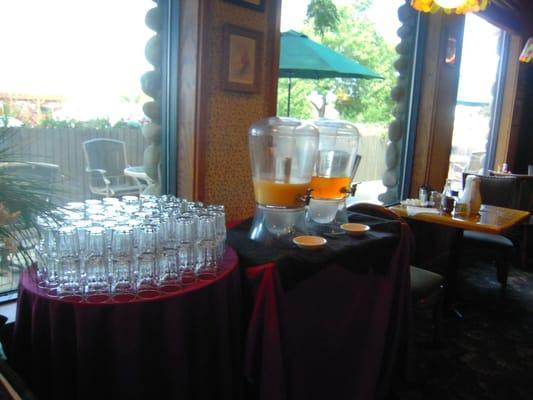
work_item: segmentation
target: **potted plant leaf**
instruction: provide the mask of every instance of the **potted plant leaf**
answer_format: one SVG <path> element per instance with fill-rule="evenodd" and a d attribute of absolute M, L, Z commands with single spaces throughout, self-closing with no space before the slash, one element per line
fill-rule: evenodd
<path fill-rule="evenodd" d="M 57 207 L 54 197 L 55 188 L 48 181 L 44 180 L 37 174 L 32 172 L 39 163 L 33 163 L 25 161 L 26 157 L 21 149 L 13 144 L 17 130 L 3 127 L 0 130 L 0 274 L 7 274 L 6 268 L 23 268 L 32 264 L 35 258 L 33 248 L 40 236 L 39 226 L 37 220 L 40 215 L 56 219 L 54 211 Z"/>

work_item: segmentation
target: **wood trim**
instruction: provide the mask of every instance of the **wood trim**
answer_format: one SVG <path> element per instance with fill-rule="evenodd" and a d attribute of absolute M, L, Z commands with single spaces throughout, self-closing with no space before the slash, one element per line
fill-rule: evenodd
<path fill-rule="evenodd" d="M 496 167 L 506 162 L 510 165 L 511 170 L 515 170 L 515 157 L 518 145 L 518 131 L 512 130 L 513 120 L 513 114 L 515 107 L 519 69 L 519 55 L 522 49 L 522 38 L 517 35 L 512 35 L 510 43 L 506 68 L 506 72 L 502 105 L 497 141 L 495 159 L 494 163 Z"/>
<path fill-rule="evenodd" d="M 198 47 L 198 65 L 197 67 L 198 79 L 196 103 L 197 116 L 196 143 L 195 141 L 194 156 L 195 160 L 193 173 L 194 177 L 193 194 L 192 199 L 200 201 L 205 201 L 205 186 L 202 182 L 206 175 L 207 135 L 209 109 L 209 97 L 206 89 L 208 86 L 206 79 L 209 73 L 209 45 L 208 41 L 210 16 L 212 15 L 213 0 L 202 0 L 200 3 L 200 11 L 198 21 L 198 30 L 199 34 Z"/>
<path fill-rule="evenodd" d="M 413 168 L 411 179 L 411 197 L 418 197 L 418 188 L 425 184 L 438 189 L 443 187 L 447 174 L 453 132 L 454 112 L 457 94 L 462 44 L 462 34 L 464 26 L 464 16 L 446 15 L 440 13 L 429 16 L 429 24 L 426 45 L 420 106 L 415 145 Z M 449 36 L 456 39 L 456 60 L 452 66 L 444 63 Z"/>
<path fill-rule="evenodd" d="M 438 43 L 440 43 L 440 32 L 442 28 L 442 17 L 438 14 L 429 16 L 429 26 L 426 44 L 424 65 L 422 79 L 420 104 L 414 153 L 413 170 L 411 178 L 411 197 L 418 197 L 418 190 L 427 180 L 429 172 L 429 159 L 428 155 L 433 143 L 434 120 L 433 116 L 437 101 L 437 84 L 438 82 L 440 53 Z"/>
<path fill-rule="evenodd" d="M 277 114 L 277 96 L 278 86 L 279 64 L 280 42 L 280 30 L 281 10 L 282 0 L 272 0 L 272 7 L 268 7 L 268 13 L 267 22 L 268 24 L 266 38 L 266 55 L 272 55 L 271 71 L 270 73 L 271 79 L 267 83 L 265 92 L 266 98 L 266 115 L 273 116 Z"/>
<path fill-rule="evenodd" d="M 197 113 L 196 100 L 198 96 L 198 61 L 199 35 L 198 22 L 200 10 L 199 0 L 189 0 L 180 4 L 180 28 L 179 43 L 180 49 L 178 101 L 179 119 L 178 134 L 177 181 L 177 195 L 186 198 L 194 198 L 194 172 L 195 164 L 194 153 L 197 131 Z"/>

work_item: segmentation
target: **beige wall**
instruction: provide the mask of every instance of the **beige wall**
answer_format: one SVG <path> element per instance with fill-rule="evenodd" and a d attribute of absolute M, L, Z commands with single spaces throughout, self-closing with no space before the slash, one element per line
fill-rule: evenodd
<path fill-rule="evenodd" d="M 201 61 L 199 67 L 199 98 L 197 102 L 198 119 L 196 153 L 197 160 L 195 197 L 209 204 L 223 204 L 226 208 L 228 221 L 244 218 L 253 214 L 254 202 L 252 182 L 249 161 L 247 134 L 248 127 L 255 121 L 276 112 L 273 108 L 277 71 L 274 66 L 277 62 L 277 21 L 279 1 L 266 1 L 265 11 L 260 12 L 241 7 L 221 0 L 206 0 L 200 3 L 202 25 L 200 44 Z M 245 28 L 263 32 L 263 38 L 259 92 L 251 94 L 222 90 L 221 78 L 223 43 L 223 27 L 226 22 Z"/>

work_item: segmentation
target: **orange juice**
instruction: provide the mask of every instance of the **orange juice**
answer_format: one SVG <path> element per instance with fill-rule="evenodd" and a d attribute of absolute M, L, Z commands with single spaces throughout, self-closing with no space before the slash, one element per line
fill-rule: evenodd
<path fill-rule="evenodd" d="M 346 195 L 340 190 L 344 189 L 348 189 L 350 184 L 350 177 L 325 177 L 313 176 L 311 182 L 311 188 L 313 189 L 312 196 L 313 198 L 322 199 L 343 199 Z"/>
<path fill-rule="evenodd" d="M 254 190 L 256 202 L 263 205 L 267 205 L 283 207 L 303 207 L 303 202 L 301 199 L 305 194 L 310 185 L 307 183 L 302 184 L 284 183 L 278 183 L 270 181 L 260 180 L 254 179 Z"/>

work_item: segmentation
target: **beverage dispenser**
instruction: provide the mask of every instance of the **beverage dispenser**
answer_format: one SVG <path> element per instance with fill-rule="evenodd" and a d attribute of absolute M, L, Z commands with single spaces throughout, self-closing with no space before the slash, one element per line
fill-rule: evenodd
<path fill-rule="evenodd" d="M 256 206 L 254 218 L 249 235 L 251 239 L 260 241 L 270 244 L 288 244 L 296 234 L 305 232 L 305 205 L 309 190 L 318 147 L 318 130 L 312 125 L 290 118 L 269 117 L 258 121 L 251 125 L 248 132 L 250 156 Z"/>
<path fill-rule="evenodd" d="M 347 121 L 324 119 L 319 119 L 312 122 L 319 129 L 319 145 L 318 153 L 311 183 L 312 192 L 307 212 L 307 224 L 312 231 L 319 233 L 339 231 L 339 226 L 347 221 L 346 202 L 347 197 L 355 194 L 356 187 L 352 182 L 359 162 L 358 150 L 360 135 L 356 127 Z"/>

